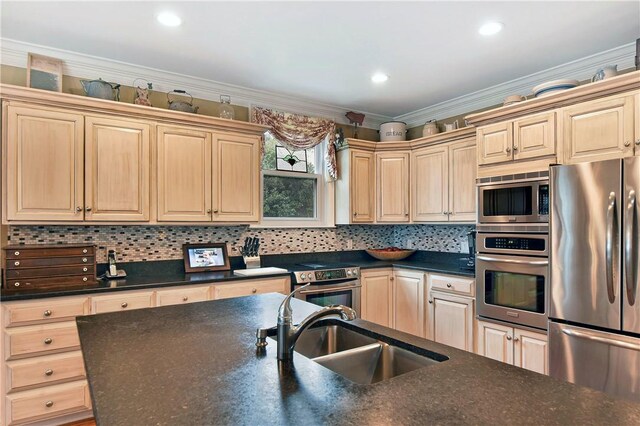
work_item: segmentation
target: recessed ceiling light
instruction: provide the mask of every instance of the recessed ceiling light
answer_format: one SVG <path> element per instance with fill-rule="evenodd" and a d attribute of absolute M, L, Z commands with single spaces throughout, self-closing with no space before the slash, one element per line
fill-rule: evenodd
<path fill-rule="evenodd" d="M 482 35 L 486 36 L 495 34 L 499 32 L 503 29 L 504 25 L 502 23 L 498 22 L 488 22 L 480 27 L 478 32 Z"/>
<path fill-rule="evenodd" d="M 181 25 L 182 21 L 180 17 L 175 14 L 171 12 L 163 12 L 157 16 L 157 21 L 166 26 L 173 27 L 175 27 Z"/>
<path fill-rule="evenodd" d="M 389 78 L 389 76 L 383 73 L 375 73 L 371 78 L 372 82 L 377 83 L 381 83 L 387 81 Z"/>

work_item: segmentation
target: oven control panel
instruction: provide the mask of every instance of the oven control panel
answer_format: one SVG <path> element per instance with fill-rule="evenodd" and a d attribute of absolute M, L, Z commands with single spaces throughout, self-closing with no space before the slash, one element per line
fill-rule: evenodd
<path fill-rule="evenodd" d="M 332 269 L 309 271 L 295 272 L 295 278 L 298 283 L 316 282 L 323 281 L 328 281 L 344 279 L 357 279 L 359 276 L 359 270 L 358 266 L 353 268 L 348 268 Z"/>
<path fill-rule="evenodd" d="M 485 239 L 485 247 L 495 249 L 520 250 L 545 252 L 546 248 L 546 241 L 544 238 L 520 237 L 489 237 Z"/>

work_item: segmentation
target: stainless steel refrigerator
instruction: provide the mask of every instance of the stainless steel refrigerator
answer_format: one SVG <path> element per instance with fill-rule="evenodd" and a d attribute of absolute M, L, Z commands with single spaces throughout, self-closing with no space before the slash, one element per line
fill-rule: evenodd
<path fill-rule="evenodd" d="M 551 167 L 551 251 L 550 255 L 549 370 L 551 376 L 600 390 L 624 398 L 640 402 L 640 223 L 640 157 Z"/>

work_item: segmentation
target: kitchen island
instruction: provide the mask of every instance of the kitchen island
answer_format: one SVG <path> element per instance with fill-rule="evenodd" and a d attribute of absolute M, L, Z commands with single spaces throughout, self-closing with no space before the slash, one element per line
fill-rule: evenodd
<path fill-rule="evenodd" d="M 640 405 L 611 398 L 599 392 L 576 386 L 361 320 L 345 323 L 349 327 L 387 342 L 427 354 L 441 354 L 448 360 L 371 385 L 358 385 L 298 354 L 292 363 L 279 363 L 276 358 L 276 344 L 272 340 L 263 354 L 255 350 L 255 329 L 275 325 L 277 309 L 284 296 L 276 294 L 263 295 L 123 312 L 78 317 L 77 321 L 97 425 L 320 424 L 602 424 L 640 424 Z M 298 322 L 319 307 L 293 299 L 294 322 Z"/>

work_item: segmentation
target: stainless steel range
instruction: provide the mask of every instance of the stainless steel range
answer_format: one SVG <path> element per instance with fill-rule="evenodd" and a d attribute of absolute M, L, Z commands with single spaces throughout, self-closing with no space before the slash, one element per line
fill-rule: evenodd
<path fill-rule="evenodd" d="M 312 283 L 303 290 L 297 292 L 295 297 L 320 306 L 325 306 L 338 304 L 350 307 L 360 315 L 360 295 L 361 285 L 359 280 L 360 274 L 360 267 L 344 264 L 320 263 L 297 264 L 294 269 L 293 291 L 306 284 Z"/>

